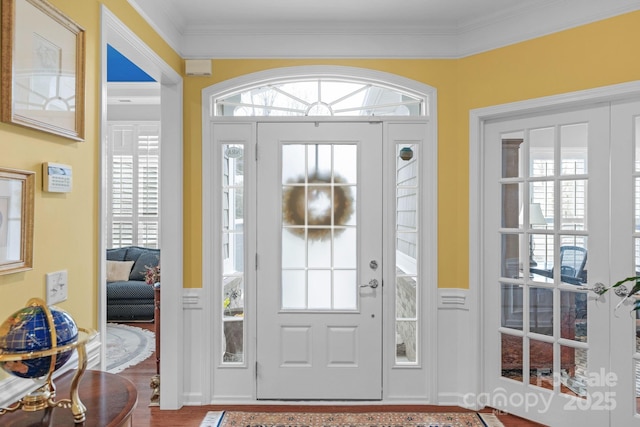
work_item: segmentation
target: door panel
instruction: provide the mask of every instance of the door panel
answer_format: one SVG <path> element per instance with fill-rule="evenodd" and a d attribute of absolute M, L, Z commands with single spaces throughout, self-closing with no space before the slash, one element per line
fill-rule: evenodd
<path fill-rule="evenodd" d="M 258 261 L 257 282 L 258 314 L 257 345 L 257 395 L 259 399 L 382 399 L 382 270 L 370 267 L 371 260 L 382 266 L 382 129 L 380 124 L 358 123 L 267 123 L 258 125 Z"/>
<path fill-rule="evenodd" d="M 626 102 L 613 103 L 611 110 L 612 136 L 611 141 L 612 147 L 611 164 L 617 166 L 612 168 L 611 210 L 613 219 L 611 223 L 612 242 L 611 249 L 611 284 L 628 277 L 640 275 L 640 102 Z M 612 293 L 610 297 L 612 302 L 611 331 L 611 352 L 611 372 L 609 378 L 616 403 L 616 408 L 611 415 L 611 426 L 640 426 L 640 409 L 638 403 L 640 399 L 640 343 L 638 328 L 640 322 L 636 313 L 630 314 L 632 299 L 617 307 L 622 298 Z M 627 289 L 631 289 L 634 283 L 626 283 Z"/>
<path fill-rule="evenodd" d="M 609 210 L 602 207 L 608 204 L 609 180 L 608 163 L 602 160 L 609 157 L 609 132 L 608 107 L 604 106 L 574 112 L 489 123 L 485 129 L 486 152 L 484 170 L 484 272 L 483 276 L 485 327 L 488 341 L 485 345 L 486 391 L 490 397 L 488 405 L 550 425 L 607 426 L 609 415 L 602 405 L 611 405 L 610 401 L 592 399 L 608 397 L 609 387 L 591 379 L 591 374 L 608 368 L 609 295 L 600 298 L 584 289 L 598 282 L 608 283 Z"/>

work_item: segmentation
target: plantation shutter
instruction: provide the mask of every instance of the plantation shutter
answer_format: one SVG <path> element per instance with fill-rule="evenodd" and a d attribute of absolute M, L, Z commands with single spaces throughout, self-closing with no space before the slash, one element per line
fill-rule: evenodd
<path fill-rule="evenodd" d="M 118 124 L 108 124 L 108 161 L 109 181 L 108 198 L 109 214 L 108 247 L 112 248 L 132 245 L 153 248 L 159 248 L 159 230 L 160 226 L 159 207 L 159 168 L 160 164 L 159 135 L 159 123 L 154 122 L 134 123 L 126 123 L 118 122 Z"/>

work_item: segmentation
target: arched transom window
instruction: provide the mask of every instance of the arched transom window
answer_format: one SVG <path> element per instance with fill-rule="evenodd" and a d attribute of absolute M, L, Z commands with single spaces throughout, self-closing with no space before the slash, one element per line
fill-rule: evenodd
<path fill-rule="evenodd" d="M 216 116 L 352 116 L 428 116 L 426 99 L 422 96 L 399 89 L 370 82 L 341 78 L 321 77 L 316 78 L 288 80 L 246 87 L 224 95 L 214 100 Z"/>

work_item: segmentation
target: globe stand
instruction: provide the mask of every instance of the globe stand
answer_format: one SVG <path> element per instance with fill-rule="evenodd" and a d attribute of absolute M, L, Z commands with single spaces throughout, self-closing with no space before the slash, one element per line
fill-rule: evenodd
<path fill-rule="evenodd" d="M 95 337 L 96 331 L 78 328 L 78 338 L 75 342 L 60 346 L 56 346 L 56 336 L 55 327 L 51 326 L 50 332 L 54 346 L 49 349 L 33 351 L 26 353 L 0 353 L 0 363 L 18 363 L 22 361 L 36 359 L 44 357 L 50 357 L 51 361 L 48 374 L 43 385 L 34 391 L 29 393 L 14 404 L 6 408 L 0 408 L 0 416 L 5 414 L 14 412 L 20 409 L 27 412 L 33 412 L 43 410 L 49 412 L 53 408 L 71 409 L 76 424 L 83 423 L 86 419 L 86 408 L 81 401 L 78 392 L 78 386 L 87 366 L 86 343 Z M 77 348 L 78 360 L 78 366 L 73 377 L 70 389 L 70 395 L 68 399 L 55 400 L 56 394 L 56 389 L 52 379 L 57 355 Z M 42 307 L 50 321 L 49 325 L 54 325 L 50 311 L 44 302 L 38 299 L 31 299 L 28 304 Z"/>

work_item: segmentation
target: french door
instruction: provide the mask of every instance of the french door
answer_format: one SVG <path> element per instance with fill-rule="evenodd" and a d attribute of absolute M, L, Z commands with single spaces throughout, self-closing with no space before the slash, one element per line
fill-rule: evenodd
<path fill-rule="evenodd" d="M 258 258 L 257 281 L 257 399 L 368 399 L 382 399 L 382 127 L 380 123 L 259 123 L 258 127 L 257 200 L 257 250 Z"/>
<path fill-rule="evenodd" d="M 486 404 L 553 426 L 625 426 L 640 425 L 637 402 L 640 390 L 640 346 L 637 315 L 630 311 L 632 302 L 611 291 L 599 296 L 594 289 L 640 273 L 640 102 L 605 103 L 575 111 L 488 123 L 485 129 L 486 156 L 484 162 L 484 270 L 483 279 L 486 344 L 484 352 Z"/>

